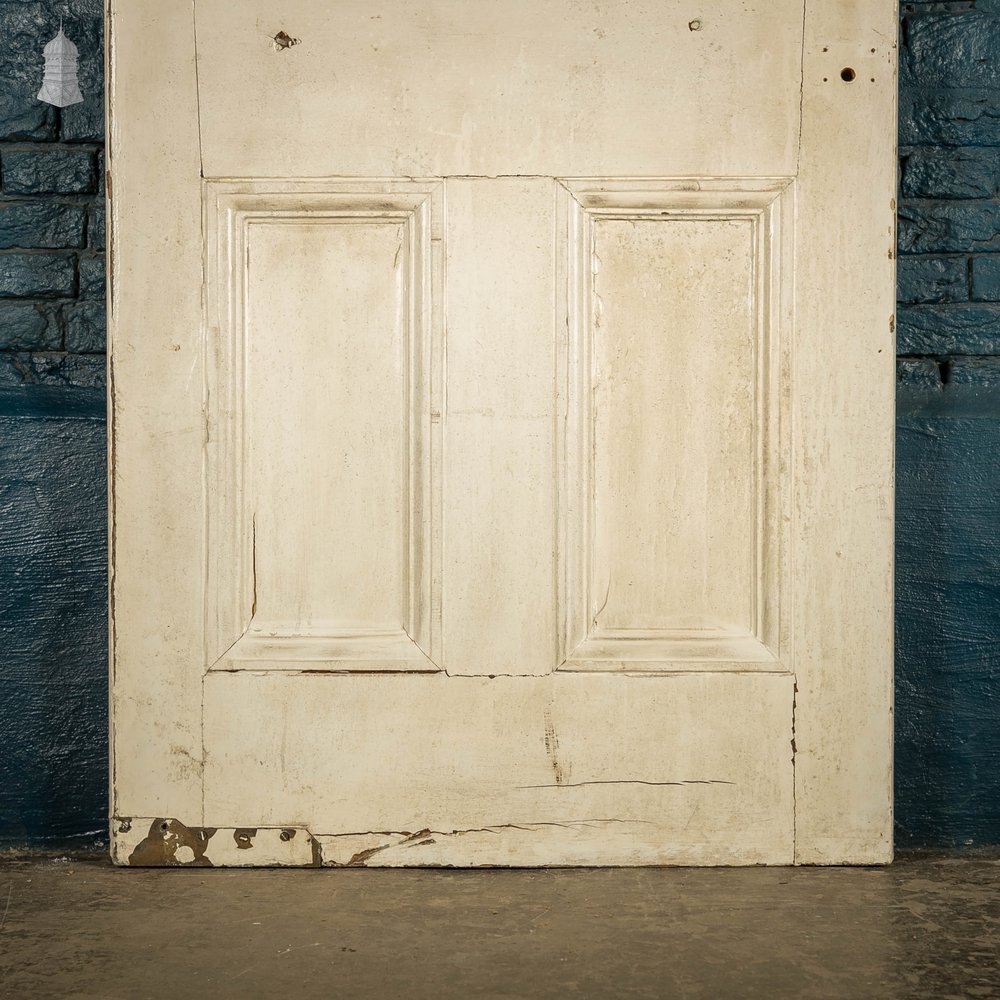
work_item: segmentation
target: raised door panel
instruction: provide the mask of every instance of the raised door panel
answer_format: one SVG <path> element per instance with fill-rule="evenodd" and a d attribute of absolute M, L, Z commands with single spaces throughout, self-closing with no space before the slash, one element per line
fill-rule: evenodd
<path fill-rule="evenodd" d="M 436 670 L 440 589 L 432 570 L 440 533 L 440 508 L 432 443 L 441 419 L 432 399 L 433 369 L 442 365 L 436 301 L 440 298 L 440 184 L 207 182 L 205 188 L 208 228 L 208 443 L 206 469 L 207 529 L 207 664 L 210 669 Z"/>
<path fill-rule="evenodd" d="M 791 180 L 566 181 L 564 195 L 567 287 L 566 340 L 560 384 L 565 421 L 561 440 L 560 577 L 564 628 L 562 670 L 786 670 L 782 621 L 789 486 L 787 456 L 788 342 L 792 300 L 790 208 L 794 188 Z"/>

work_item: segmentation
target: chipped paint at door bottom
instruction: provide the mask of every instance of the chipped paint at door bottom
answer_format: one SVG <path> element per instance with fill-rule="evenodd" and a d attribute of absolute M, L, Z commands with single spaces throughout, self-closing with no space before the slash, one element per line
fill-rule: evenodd
<path fill-rule="evenodd" d="M 734 851 L 720 861 L 719 846 L 709 842 L 693 847 L 671 848 L 664 828 L 653 821 L 589 818 L 560 822 L 533 822 L 498 824 L 472 829 L 420 829 L 416 831 L 375 831 L 315 834 L 301 827 L 235 828 L 189 826 L 173 818 L 116 818 L 113 828 L 115 862 L 133 867 L 254 867 L 266 866 L 351 868 L 368 867 L 541 867 L 548 865 L 557 841 L 569 866 L 678 865 L 703 864 L 711 857 L 716 864 L 762 863 L 769 845 L 753 845 L 749 854 Z"/>
<path fill-rule="evenodd" d="M 188 826 L 175 818 L 116 818 L 112 824 L 116 863 L 137 867 L 198 867 L 319 866 L 321 862 L 320 844 L 304 829 L 293 827 L 267 828 L 224 828 Z"/>

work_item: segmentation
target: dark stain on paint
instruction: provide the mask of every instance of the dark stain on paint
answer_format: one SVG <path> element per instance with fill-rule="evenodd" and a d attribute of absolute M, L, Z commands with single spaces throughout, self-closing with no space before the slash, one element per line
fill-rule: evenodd
<path fill-rule="evenodd" d="M 563 785 L 566 780 L 565 770 L 558 756 L 559 742 L 552 716 L 551 706 L 545 708 L 544 717 L 544 745 L 552 767 L 557 785 Z"/>

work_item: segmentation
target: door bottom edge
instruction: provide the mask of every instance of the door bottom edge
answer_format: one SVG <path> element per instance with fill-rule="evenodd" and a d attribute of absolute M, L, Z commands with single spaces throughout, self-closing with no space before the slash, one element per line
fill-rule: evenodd
<path fill-rule="evenodd" d="M 511 824 L 464 830 L 370 831 L 354 833 L 314 834 L 301 825 L 242 827 L 191 826 L 171 817 L 115 817 L 112 821 L 112 862 L 118 866 L 141 868 L 186 867 L 267 867 L 466 869 L 755 867 L 760 866 L 783 867 L 795 865 L 791 846 L 780 842 L 732 844 L 678 843 L 665 830 L 662 841 L 641 828 L 649 825 L 639 821 L 619 821 L 607 830 L 556 823 Z"/>

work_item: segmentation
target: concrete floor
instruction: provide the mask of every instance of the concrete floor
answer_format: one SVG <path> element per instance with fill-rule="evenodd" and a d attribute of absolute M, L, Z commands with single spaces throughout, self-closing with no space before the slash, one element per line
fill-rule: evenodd
<path fill-rule="evenodd" d="M 0 856 L 0 995 L 7 1000 L 26 998 L 171 998 L 444 998 L 766 998 L 770 1000 L 1000 997 L 1000 860 L 905 860 L 888 869 L 717 869 L 481 871 L 115 869 L 99 859 L 20 859 Z"/>

